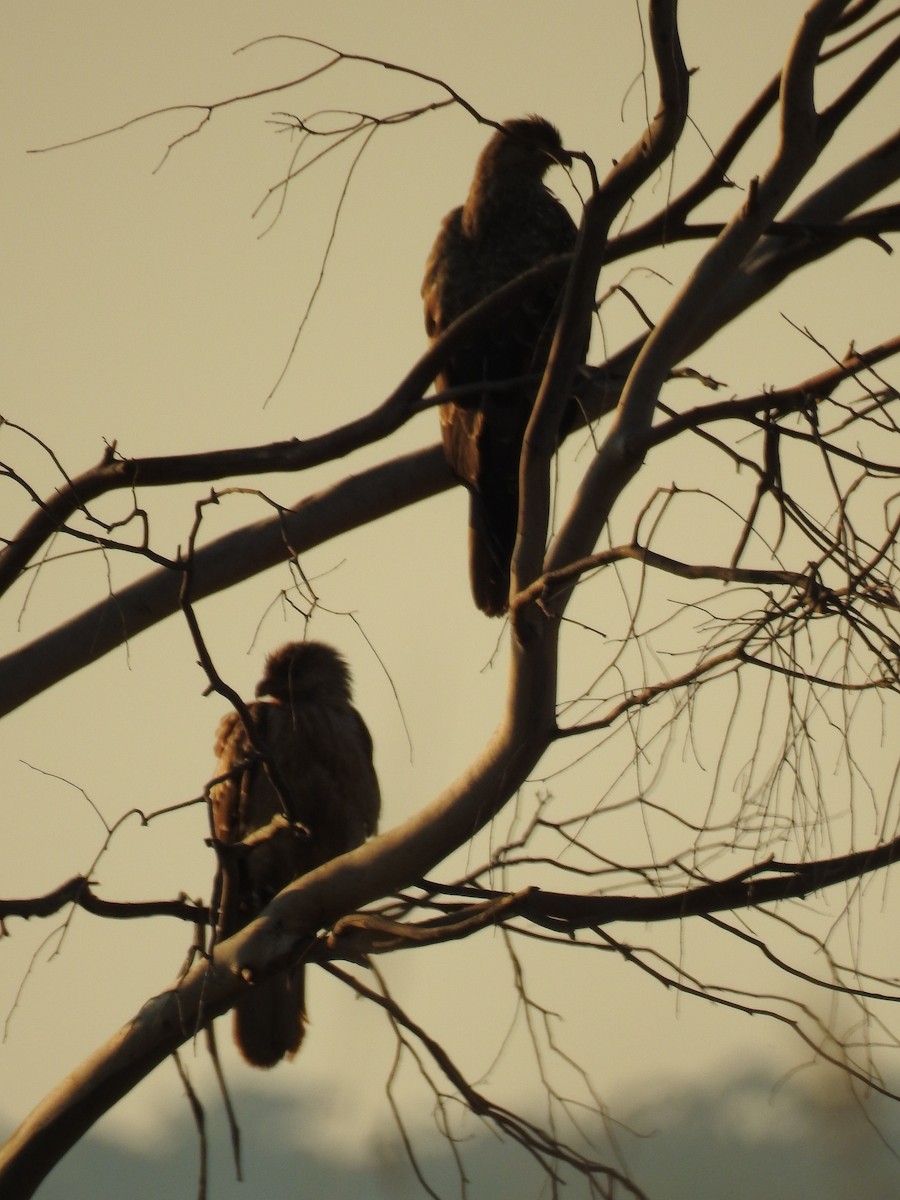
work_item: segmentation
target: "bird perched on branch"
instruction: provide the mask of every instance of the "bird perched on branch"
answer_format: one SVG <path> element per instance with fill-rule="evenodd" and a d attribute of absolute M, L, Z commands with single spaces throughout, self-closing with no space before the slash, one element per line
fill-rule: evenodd
<path fill-rule="evenodd" d="M 563 278 L 555 278 L 529 293 L 524 300 L 496 315 L 449 358 L 436 381 L 438 391 L 478 384 L 510 384 L 444 402 L 440 407 L 443 446 L 448 463 L 470 492 L 470 579 L 475 604 L 488 615 L 501 615 L 508 607 L 510 568 L 517 530 L 519 461 L 525 432 L 548 355 L 560 306 Z M 462 314 L 517 276 L 549 258 L 572 252 L 578 231 L 568 212 L 542 182 L 552 164 L 572 165 L 556 127 L 539 116 L 506 121 L 488 143 L 480 156 L 465 204 L 445 217 L 427 263 L 422 289 L 427 333 L 433 342 Z"/>
<path fill-rule="evenodd" d="M 380 806 L 379 788 L 372 761 L 372 740 L 364 721 L 352 704 L 350 673 L 344 660 L 332 647 L 318 642 L 289 643 L 270 655 L 255 693 L 261 699 L 246 706 L 253 724 L 252 739 L 237 711 L 227 714 L 219 725 L 215 748 L 218 759 L 217 775 L 226 777 L 210 789 L 212 824 L 220 861 L 221 890 L 216 937 L 223 940 L 253 920 L 277 893 L 298 877 L 363 843 L 376 829 Z M 305 1030 L 304 969 L 302 964 L 256 985 L 234 1008 L 234 1036 L 241 1053 L 253 1066 L 268 1067 L 297 1052 Z"/>

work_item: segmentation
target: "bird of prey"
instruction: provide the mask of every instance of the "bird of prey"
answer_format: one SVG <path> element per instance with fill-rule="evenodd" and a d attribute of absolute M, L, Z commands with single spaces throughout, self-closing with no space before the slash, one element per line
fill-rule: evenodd
<path fill-rule="evenodd" d="M 372 739 L 362 718 L 352 704 L 350 672 L 344 660 L 332 647 L 313 641 L 287 644 L 269 656 L 255 695 L 260 698 L 247 706 L 255 730 L 252 741 L 238 712 L 227 713 L 219 725 L 215 748 L 221 780 L 210 789 L 212 827 L 219 851 L 221 879 L 217 937 L 224 940 L 255 918 L 271 899 L 294 879 L 363 843 L 376 830 L 381 797 L 372 759 Z M 242 1054 L 254 1066 L 267 1067 L 295 1054 L 302 1040 L 305 1021 L 303 964 L 262 982 L 239 1001 L 234 1010 L 234 1038 Z"/>
<path fill-rule="evenodd" d="M 554 279 L 509 311 L 497 315 L 449 358 L 435 384 L 439 391 L 475 384 L 474 393 L 440 405 L 443 447 L 448 463 L 470 492 L 470 580 L 476 606 L 490 616 L 507 611 L 511 562 L 517 529 L 519 460 L 525 432 L 548 355 L 561 300 L 562 282 Z M 458 316 L 511 280 L 546 259 L 573 251 L 577 233 L 572 217 L 542 181 L 552 164 L 572 165 L 557 130 L 547 119 L 532 116 L 505 122 L 487 144 L 479 159 L 465 204 L 446 215 L 429 257 L 422 286 L 427 334 L 434 342 Z M 495 384 L 513 380 L 509 387 L 478 392 L 477 384 Z"/>

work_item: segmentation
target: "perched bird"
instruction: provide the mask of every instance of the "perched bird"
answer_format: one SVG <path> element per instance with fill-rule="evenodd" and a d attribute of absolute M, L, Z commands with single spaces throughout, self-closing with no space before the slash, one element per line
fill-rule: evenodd
<path fill-rule="evenodd" d="M 363 843 L 376 830 L 381 798 L 372 758 L 372 738 L 352 702 L 350 673 L 344 660 L 332 647 L 318 642 L 289 643 L 270 655 L 255 694 L 261 699 L 247 706 L 263 756 L 256 750 L 237 711 L 227 714 L 219 725 L 215 748 L 218 759 L 217 776 L 228 776 L 210 789 L 212 827 L 219 848 L 221 885 L 217 937 L 224 940 L 255 918 L 274 896 L 296 878 Z M 253 1066 L 268 1067 L 297 1052 L 304 1033 L 304 967 L 299 965 L 257 985 L 234 1008 L 234 1036 L 241 1053 Z"/>
<path fill-rule="evenodd" d="M 512 309 L 499 314 L 452 355 L 436 381 L 438 390 L 510 380 L 512 385 L 443 403 L 440 407 L 443 446 L 448 463 L 470 492 L 470 580 L 476 606 L 490 616 L 507 611 L 511 562 L 517 529 L 519 460 L 525 432 L 548 355 L 561 302 L 562 281 L 555 278 Z M 466 202 L 445 217 L 427 263 L 422 289 L 427 333 L 434 342 L 457 317 L 505 284 L 546 259 L 573 251 L 578 231 L 571 217 L 542 181 L 552 164 L 572 165 L 556 128 L 544 118 L 534 116 L 505 122 L 487 144 L 478 161 Z"/>

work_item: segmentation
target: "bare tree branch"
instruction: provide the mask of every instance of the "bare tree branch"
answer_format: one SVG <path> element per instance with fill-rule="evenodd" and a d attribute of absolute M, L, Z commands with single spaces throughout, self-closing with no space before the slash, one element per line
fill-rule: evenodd
<path fill-rule="evenodd" d="M 0 921 L 13 917 L 27 918 L 48 916 L 73 903 L 93 915 L 116 919 L 136 919 L 157 916 L 166 916 L 196 924 L 207 924 L 210 918 L 207 907 L 184 899 L 169 901 L 138 901 L 122 902 L 102 899 L 94 894 L 90 880 L 82 876 L 75 876 L 43 896 L 27 899 L 0 899 Z"/>
<path fill-rule="evenodd" d="M 96 467 L 70 479 L 46 443 L 60 486 L 48 495 L 11 465 L 3 474 L 34 509 L 0 556 L 0 592 L 13 588 L 33 562 L 52 571 L 51 538 L 87 540 L 107 555 L 140 554 L 158 569 L 0 660 L 0 716 L 182 608 L 211 684 L 241 710 L 241 699 L 219 676 L 194 607 L 199 601 L 341 534 L 447 489 L 454 483 L 438 446 L 427 447 L 339 480 L 287 509 L 258 494 L 274 514 L 199 547 L 201 515 L 224 491 L 199 500 L 185 557 L 168 558 L 151 545 L 149 512 L 138 506 L 137 489 L 307 469 L 387 438 L 436 401 L 425 393 L 444 362 L 505 308 L 512 311 L 552 277 L 567 277 L 564 303 L 522 451 L 507 698 L 481 750 L 436 797 L 376 839 L 294 881 L 242 932 L 207 949 L 200 934 L 184 971 L 35 1110 L 0 1153 L 0 1191 L 24 1200 L 71 1145 L 158 1063 L 235 1004 L 249 986 L 304 958 L 316 962 L 387 1014 L 401 1060 L 415 1062 L 445 1124 L 446 1079 L 460 1102 L 531 1154 L 555 1189 L 571 1167 L 599 1194 L 639 1193 L 625 1176 L 570 1145 L 553 1122 L 567 1097 L 550 1073 L 565 1057 L 511 938 L 618 954 L 662 984 L 727 1008 L 787 1023 L 817 1055 L 889 1094 L 877 1071 L 802 1001 L 766 993 L 762 984 L 709 983 L 658 949 L 620 944 L 607 931 L 612 922 L 653 924 L 697 918 L 732 935 L 760 965 L 848 997 L 872 1048 L 882 1007 L 898 1001 L 894 983 L 843 968 L 808 903 L 794 933 L 824 950 L 828 981 L 767 945 L 753 926 L 788 919 L 763 908 L 825 893 L 856 906 L 866 878 L 893 865 L 900 850 L 894 800 L 900 763 L 888 737 L 900 678 L 900 565 L 897 560 L 897 388 L 876 369 L 900 350 L 900 337 L 837 355 L 797 322 L 794 328 L 829 366 L 795 385 L 726 399 L 711 370 L 685 359 L 789 276 L 859 239 L 888 251 L 900 208 L 882 193 L 900 178 L 900 137 L 853 146 L 854 161 L 833 166 L 847 120 L 896 72 L 900 48 L 875 0 L 812 0 L 777 79 L 767 85 L 691 181 L 632 230 L 612 228 L 680 147 L 689 116 L 689 89 L 673 0 L 649 0 L 650 41 L 660 100 L 655 115 L 601 183 L 587 151 L 574 152 L 592 180 L 575 253 L 529 272 L 463 315 L 371 413 L 314 438 L 198 454 L 126 459 L 112 445 Z M 333 964 L 462 939 L 498 925 L 507 941 L 527 1043 L 551 1113 L 544 1129 L 476 1090 L 441 1044 L 382 989 L 371 988 Z M 445 81 L 389 62 L 323 47 L 328 62 L 287 82 L 191 108 L 198 122 L 168 147 L 194 136 L 220 108 L 297 87 L 344 61 L 377 66 L 434 85 L 443 98 L 384 118 L 346 111 L 323 150 L 295 160 L 269 194 L 275 197 L 341 141 L 452 103 L 495 127 Z M 41 897 L 0 901 L 0 917 L 47 916 L 71 904 L 114 920 L 163 915 L 205 926 L 209 911 L 186 900 L 123 903 L 98 899 L 90 870 Z M 612 280 L 596 298 L 601 269 L 645 250 L 703 238 L 711 242 L 660 318 L 639 287 Z M 604 429 L 591 428 L 575 461 L 581 479 L 549 545 L 560 418 L 574 393 L 582 408 L 582 428 L 617 407 Z M 715 198 L 721 216 L 739 155 L 750 154 L 777 109 L 779 142 L 732 214 L 707 221 L 698 206 Z M 683 446 L 740 475 L 730 490 L 685 469 L 630 494 L 651 449 L 659 462 Z M 578 360 L 589 322 L 621 298 L 641 335 L 604 349 L 605 361 L 585 372 Z M 609 751 L 574 811 L 541 793 L 580 756 Z M 484 863 L 442 883 L 433 879 L 452 852 L 471 843 L 518 796 L 515 813 L 483 835 Z M 573 694 L 557 695 L 559 642 L 572 629 L 589 645 Z M 91 511 L 94 500 L 121 487 L 136 493 L 126 521 L 104 523 Z M 700 796 L 667 771 L 679 751 L 709 774 Z M 647 851 L 617 850 L 610 821 L 635 818 Z M 695 714 L 707 696 L 724 698 L 710 736 Z M 829 102 L 818 104 L 824 67 L 844 70 Z M 712 402 L 677 401 L 699 382 L 720 393 Z M 281 113 L 276 119 L 318 137 L 317 121 Z M 737 734 L 748 704 L 763 713 Z M 704 527 L 693 530 L 693 504 L 704 506 Z M 825 168 L 804 196 L 813 166 Z M 713 915 L 737 913 L 733 927 Z"/>

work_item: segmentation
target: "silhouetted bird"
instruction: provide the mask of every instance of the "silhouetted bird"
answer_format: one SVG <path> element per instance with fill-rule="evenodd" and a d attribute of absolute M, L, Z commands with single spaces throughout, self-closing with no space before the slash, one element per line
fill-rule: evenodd
<path fill-rule="evenodd" d="M 550 348 L 561 299 L 562 281 L 555 278 L 514 308 L 499 315 L 450 357 L 436 382 L 440 391 L 465 385 L 518 380 L 509 387 L 443 403 L 440 407 L 443 446 L 448 462 L 470 491 L 470 578 L 475 605 L 490 616 L 507 611 L 512 557 L 517 527 L 519 462 L 524 435 Z M 573 219 L 542 181 L 552 164 L 571 165 L 557 129 L 542 117 L 507 120 L 481 153 L 465 204 L 446 215 L 428 260 L 422 289 L 427 332 L 434 341 L 456 318 L 515 277 L 546 259 L 573 251 L 577 232 Z"/>
<path fill-rule="evenodd" d="M 220 723 L 215 748 L 218 759 L 217 775 L 230 777 L 210 789 L 214 836 L 225 845 L 219 854 L 222 883 L 217 936 L 223 940 L 253 920 L 272 898 L 294 879 L 363 843 L 376 829 L 380 806 L 379 788 L 372 761 L 372 741 L 364 721 L 352 705 L 349 668 L 332 647 L 316 642 L 286 644 L 267 659 L 265 672 L 255 691 L 260 700 L 248 706 L 258 740 L 273 770 L 274 782 L 251 742 L 238 712 L 228 713 Z M 304 969 L 302 964 L 254 987 L 234 1008 L 234 1038 L 242 1054 L 253 1065 L 267 1067 L 297 1052 L 304 1033 Z M 284 804 L 276 788 L 283 788 Z"/>

